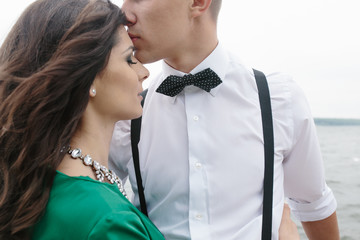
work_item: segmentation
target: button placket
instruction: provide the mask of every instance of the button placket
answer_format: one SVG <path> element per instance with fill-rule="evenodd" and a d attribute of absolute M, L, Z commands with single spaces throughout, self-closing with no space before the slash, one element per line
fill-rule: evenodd
<path fill-rule="evenodd" d="M 199 146 L 202 146 L 203 142 L 201 139 L 202 133 L 198 133 L 203 127 L 201 108 L 199 105 L 199 94 L 201 95 L 206 94 L 196 87 L 188 86 L 185 90 L 187 120 L 189 152 L 189 223 L 192 239 L 210 239 L 209 234 L 209 221 L 207 212 L 208 206 L 207 181 L 204 166 L 202 166 L 201 161 L 202 155 Z"/>
<path fill-rule="evenodd" d="M 196 162 L 195 164 L 195 168 L 199 170 L 202 168 L 202 164 L 200 162 Z"/>
<path fill-rule="evenodd" d="M 201 221 L 203 219 L 203 215 L 201 214 L 196 214 L 195 217 L 196 220 Z"/>

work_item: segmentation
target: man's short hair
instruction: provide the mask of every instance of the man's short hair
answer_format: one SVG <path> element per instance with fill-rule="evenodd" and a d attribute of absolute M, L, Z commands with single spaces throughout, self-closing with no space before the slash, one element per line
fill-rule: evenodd
<path fill-rule="evenodd" d="M 210 6 L 210 10 L 214 20 L 217 21 L 221 6 L 222 2 L 222 0 L 212 0 L 212 2 Z"/>

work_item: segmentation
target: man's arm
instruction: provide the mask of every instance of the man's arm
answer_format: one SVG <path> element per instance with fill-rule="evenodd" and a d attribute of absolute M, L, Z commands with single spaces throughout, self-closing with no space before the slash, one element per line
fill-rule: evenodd
<path fill-rule="evenodd" d="M 125 121 L 118 121 L 115 125 L 112 138 L 110 145 L 109 158 L 109 168 L 119 176 L 121 180 L 125 183 L 128 177 L 128 173 L 127 166 L 130 161 L 131 161 L 132 157 L 131 143 L 130 132 L 131 134 L 130 127 L 131 121 L 127 120 Z"/>
<path fill-rule="evenodd" d="M 284 171 L 284 183 L 285 195 L 295 217 L 302 222 L 303 228 L 305 232 L 310 240 L 320 240 L 324 239 L 339 240 L 339 232 L 335 210 L 337 206 L 335 198 L 330 188 L 326 185 L 324 169 L 320 145 L 318 141 L 316 127 L 312 118 L 310 108 L 302 91 L 295 82 L 290 82 L 289 87 L 292 98 L 291 105 L 293 120 L 292 144 L 288 153 L 283 161 Z"/>
<path fill-rule="evenodd" d="M 337 219 L 336 212 L 335 212 L 327 218 L 322 220 L 309 222 L 302 222 L 302 225 L 309 239 L 310 240 L 339 240 L 340 238 L 339 230 L 338 225 Z"/>

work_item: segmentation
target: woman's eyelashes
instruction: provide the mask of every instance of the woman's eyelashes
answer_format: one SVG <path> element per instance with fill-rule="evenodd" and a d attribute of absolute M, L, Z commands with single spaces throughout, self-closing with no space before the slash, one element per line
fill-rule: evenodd
<path fill-rule="evenodd" d="M 129 55 L 128 54 L 126 61 L 127 59 L 128 64 L 130 65 L 137 64 L 137 62 L 134 62 L 133 59 L 133 53 Z"/>

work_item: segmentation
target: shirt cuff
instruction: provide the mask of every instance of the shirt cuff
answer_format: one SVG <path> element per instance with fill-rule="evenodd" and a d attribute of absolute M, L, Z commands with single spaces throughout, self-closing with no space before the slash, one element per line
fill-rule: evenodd
<path fill-rule="evenodd" d="M 313 202 L 301 203 L 293 199 L 288 199 L 288 203 L 290 207 L 295 218 L 302 222 L 317 221 L 322 220 L 328 217 L 335 212 L 337 207 L 337 203 L 332 191 L 327 185 L 323 195 L 320 199 Z"/>

